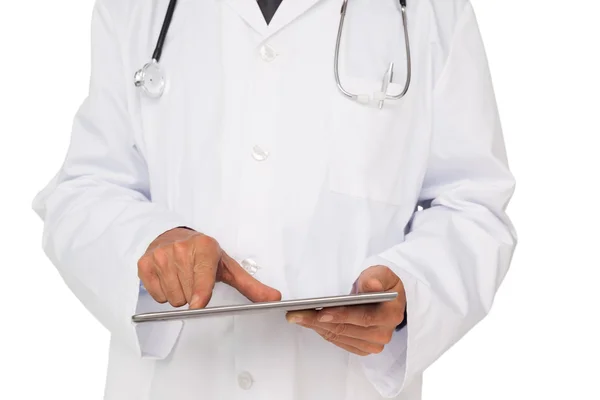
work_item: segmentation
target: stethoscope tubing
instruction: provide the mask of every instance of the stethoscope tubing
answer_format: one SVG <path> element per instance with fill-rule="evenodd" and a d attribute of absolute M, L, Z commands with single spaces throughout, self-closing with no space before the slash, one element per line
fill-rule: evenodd
<path fill-rule="evenodd" d="M 177 0 L 170 0 L 167 11 L 161 30 L 155 49 L 153 55 L 153 60 L 158 63 L 160 61 L 162 54 L 166 37 L 170 28 L 173 17 L 177 4 Z"/>
<path fill-rule="evenodd" d="M 395 95 L 391 95 L 387 93 L 387 83 L 391 82 L 393 74 L 394 64 L 390 62 L 390 67 L 384 76 L 383 91 L 376 94 L 380 97 L 380 108 L 382 107 L 384 100 L 398 100 L 404 97 L 407 93 L 410 87 L 412 78 L 412 65 L 411 54 L 406 7 L 407 7 L 407 0 L 399 0 L 404 31 L 407 66 L 406 77 L 406 82 L 402 92 Z M 153 65 L 162 77 L 164 83 L 164 76 L 160 70 L 159 63 L 161 59 L 164 46 L 172 21 L 177 4 L 177 0 L 170 0 L 168 6 L 166 14 L 152 58 L 151 63 L 146 66 L 136 73 L 136 78 L 135 83 L 137 87 L 141 86 L 147 94 L 149 90 L 144 82 L 145 73 L 147 67 Z M 366 95 L 360 95 L 354 94 L 345 89 L 341 81 L 340 75 L 339 64 L 342 38 L 346 13 L 349 0 L 343 0 L 340 12 L 340 18 L 336 42 L 334 58 L 334 73 L 337 86 L 340 92 L 346 97 L 351 99 L 360 101 Z M 161 89 L 155 97 L 161 96 L 164 85 Z"/>

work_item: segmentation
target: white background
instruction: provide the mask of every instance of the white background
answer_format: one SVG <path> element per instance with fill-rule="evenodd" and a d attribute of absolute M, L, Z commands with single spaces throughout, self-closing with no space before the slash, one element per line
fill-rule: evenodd
<path fill-rule="evenodd" d="M 600 211 L 598 189 L 600 178 L 600 4 L 591 0 L 535 0 L 505 1 L 473 0 L 489 55 L 512 168 L 518 180 L 518 189 L 509 210 L 519 232 L 520 243 L 513 264 L 490 315 L 426 373 L 424 400 L 459 399 L 463 400 L 538 399 L 600 400 Z M 68 291 L 53 266 L 46 259 L 40 247 L 42 224 L 30 209 L 31 199 L 60 166 L 68 143 L 73 116 L 86 94 L 89 75 L 89 29 L 93 0 L 62 1 L 30 0 L 0 2 L 0 174 L 1 272 L 0 298 L 3 314 L 0 324 L 1 398 L 30 400 L 43 398 L 89 400 L 102 399 L 109 336 Z M 33 312 L 28 319 L 22 315 L 25 311 Z"/>

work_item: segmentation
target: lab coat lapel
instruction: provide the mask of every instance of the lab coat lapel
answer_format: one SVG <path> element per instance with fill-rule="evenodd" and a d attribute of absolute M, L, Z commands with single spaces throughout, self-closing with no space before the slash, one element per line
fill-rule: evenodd
<path fill-rule="evenodd" d="M 268 27 L 268 36 L 272 35 L 288 25 L 301 16 L 319 2 L 325 0 L 283 0 Z"/>
<path fill-rule="evenodd" d="M 265 39 L 274 34 L 291 23 L 311 8 L 317 3 L 324 0 L 283 0 L 269 25 L 267 25 L 259 6 L 255 0 L 225 0 L 245 21 L 251 27 Z"/>
<path fill-rule="evenodd" d="M 267 24 L 262 14 L 259 6 L 255 0 L 226 0 L 226 3 L 231 6 L 248 25 L 261 35 L 266 35 L 268 28 Z"/>

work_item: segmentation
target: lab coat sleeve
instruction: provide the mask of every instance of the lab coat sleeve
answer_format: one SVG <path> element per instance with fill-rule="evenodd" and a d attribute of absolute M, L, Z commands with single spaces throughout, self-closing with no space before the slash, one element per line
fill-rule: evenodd
<path fill-rule="evenodd" d="M 141 357 L 164 358 L 169 354 L 180 332 L 181 322 L 133 326 L 131 316 L 137 312 L 143 312 L 160 306 L 147 296 L 140 301 L 140 282 L 137 276 L 137 262 L 152 241 L 162 233 L 178 226 L 188 225 L 185 218 L 150 200 L 148 169 L 134 143 L 125 92 L 131 76 L 123 71 L 122 59 L 110 16 L 100 0 L 94 9 L 92 21 L 92 69 L 89 94 L 75 117 L 69 149 L 63 166 L 53 179 L 34 199 L 33 208 L 44 221 L 43 246 L 46 253 L 72 291 L 92 314 L 111 332 L 113 339 L 125 343 Z"/>
<path fill-rule="evenodd" d="M 407 297 L 408 325 L 398 332 L 382 353 L 362 358 L 365 374 L 385 398 L 395 397 L 485 316 L 489 312 L 496 293 L 509 267 L 517 240 L 515 231 L 505 211 L 513 194 L 515 183 L 508 166 L 504 143 L 486 56 L 472 7 L 468 3 L 457 23 L 450 52 L 443 71 L 436 83 L 433 102 L 433 133 L 427 170 L 420 197 L 424 209 L 415 213 L 405 241 L 365 261 L 359 272 L 373 265 L 389 266 L 403 281 Z"/>

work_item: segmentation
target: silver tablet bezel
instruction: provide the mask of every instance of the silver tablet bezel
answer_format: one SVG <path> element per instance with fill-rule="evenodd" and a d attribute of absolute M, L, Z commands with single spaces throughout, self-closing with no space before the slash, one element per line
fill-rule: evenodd
<path fill-rule="evenodd" d="M 263 312 L 277 310 L 288 311 L 319 310 L 325 308 L 349 306 L 372 304 L 391 301 L 397 298 L 398 294 L 395 292 L 379 292 L 375 293 L 366 293 L 338 296 L 322 297 L 288 300 L 273 302 L 254 303 L 238 305 L 219 306 L 209 307 L 203 309 L 187 310 L 178 310 L 137 314 L 132 317 L 132 322 L 137 323 L 177 320 L 182 320 L 207 316 L 222 315 L 236 315 L 257 312 Z"/>

